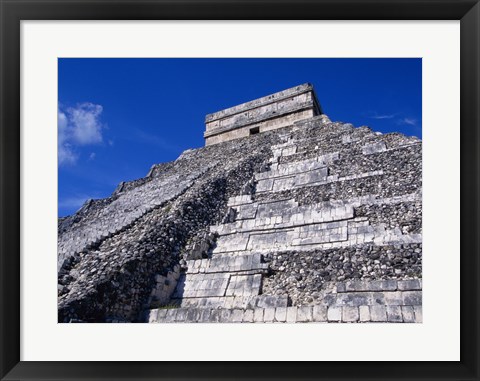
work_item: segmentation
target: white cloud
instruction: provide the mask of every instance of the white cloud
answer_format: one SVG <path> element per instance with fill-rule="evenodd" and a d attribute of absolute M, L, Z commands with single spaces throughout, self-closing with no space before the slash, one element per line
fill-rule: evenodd
<path fill-rule="evenodd" d="M 396 121 L 398 125 L 405 125 L 416 126 L 417 124 L 417 120 L 413 118 L 404 117 L 402 118 L 401 118 Z"/>
<path fill-rule="evenodd" d="M 369 117 L 373 119 L 392 119 L 397 115 L 395 114 L 379 114 L 375 112 L 371 115 Z"/>
<path fill-rule="evenodd" d="M 369 118 L 378 120 L 387 119 L 395 119 L 392 121 L 398 125 L 404 125 L 417 126 L 417 119 L 412 118 L 403 116 L 401 112 L 390 114 L 378 114 L 377 112 L 373 112 L 368 115 Z"/>
<path fill-rule="evenodd" d="M 401 121 L 402 124 L 405 124 L 415 126 L 417 123 L 416 119 L 410 118 L 403 118 Z"/>
<path fill-rule="evenodd" d="M 102 136 L 101 132 L 102 128 L 102 124 L 99 122 L 99 118 L 103 110 L 102 106 L 89 103 L 83 103 L 74 108 L 68 108 L 69 120 L 72 127 L 72 139 L 80 145 L 93 144 L 102 142 Z"/>
<path fill-rule="evenodd" d="M 69 164 L 73 164 L 76 162 L 77 158 L 76 154 L 73 151 L 71 145 L 68 141 L 68 122 L 67 117 L 64 113 L 59 110 L 58 113 L 58 162 L 59 166 Z"/>
<path fill-rule="evenodd" d="M 95 152 L 91 152 L 89 156 L 89 160 L 94 160 L 96 156 L 96 153 Z"/>
<path fill-rule="evenodd" d="M 90 103 L 82 103 L 75 107 L 71 107 L 64 110 L 59 105 L 58 116 L 58 160 L 59 166 L 70 164 L 75 164 L 78 158 L 78 154 L 74 148 L 81 146 L 101 143 L 103 141 L 102 132 L 104 125 L 99 121 L 103 110 L 103 106 Z M 90 159 L 93 159 L 95 155 L 90 154 Z"/>

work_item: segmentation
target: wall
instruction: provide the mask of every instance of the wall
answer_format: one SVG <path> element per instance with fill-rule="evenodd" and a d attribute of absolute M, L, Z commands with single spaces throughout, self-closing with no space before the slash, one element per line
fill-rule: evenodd
<path fill-rule="evenodd" d="M 292 124 L 297 121 L 303 120 L 316 115 L 321 114 L 321 109 L 316 98 L 313 88 L 309 83 L 295 87 L 233 107 L 206 116 L 206 130 L 204 134 L 206 141 L 206 145 L 216 144 L 221 142 L 244 137 L 249 135 L 250 128 L 259 127 L 261 133 L 262 132 L 287 126 Z"/>
<path fill-rule="evenodd" d="M 250 136 L 250 130 L 253 128 L 258 127 L 260 133 L 292 125 L 296 122 L 310 118 L 314 116 L 314 111 L 312 109 L 295 112 L 271 119 L 232 129 L 216 135 L 212 135 L 205 138 L 205 143 L 207 146 L 223 142 Z"/>

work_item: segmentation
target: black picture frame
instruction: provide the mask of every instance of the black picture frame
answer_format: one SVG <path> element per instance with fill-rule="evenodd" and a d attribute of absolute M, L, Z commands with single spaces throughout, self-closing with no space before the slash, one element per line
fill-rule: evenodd
<path fill-rule="evenodd" d="M 480 6 L 477 0 L 242 0 L 141 0 L 137 1 L 77 0 L 0 0 L 1 24 L 1 58 L 0 183 L 0 266 L 1 275 L 0 374 L 2 380 L 58 380 L 227 379 L 352 379 L 419 380 L 434 379 L 457 380 L 479 380 L 479 245 L 478 241 L 479 191 L 479 136 Z M 216 354 L 212 353 L 212 362 L 71 362 L 20 362 L 20 167 L 20 20 L 182 20 L 218 19 L 233 20 L 460 20 L 461 28 L 461 260 L 461 360 L 457 362 L 290 362 L 214 362 Z"/>

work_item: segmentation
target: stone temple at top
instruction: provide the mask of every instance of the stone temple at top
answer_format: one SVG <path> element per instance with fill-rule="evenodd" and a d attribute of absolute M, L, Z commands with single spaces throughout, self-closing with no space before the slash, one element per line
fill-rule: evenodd
<path fill-rule="evenodd" d="M 222 142 L 245 137 L 251 135 L 277 129 L 291 125 L 295 122 L 305 120 L 323 113 L 311 84 L 306 83 L 285 90 L 207 115 L 205 120 L 206 128 L 204 135 L 206 145 L 216 144 Z"/>

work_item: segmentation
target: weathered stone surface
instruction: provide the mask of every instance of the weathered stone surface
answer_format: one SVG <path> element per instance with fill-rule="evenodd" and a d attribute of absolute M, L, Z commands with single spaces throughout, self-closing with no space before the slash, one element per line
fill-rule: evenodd
<path fill-rule="evenodd" d="M 223 323 L 227 323 L 232 321 L 231 319 L 233 310 L 227 309 L 222 309 L 224 310 L 219 310 L 221 311 L 220 315 L 220 319 L 219 322 Z"/>
<path fill-rule="evenodd" d="M 348 307 L 348 306 L 342 308 L 342 321 L 345 322 L 357 322 L 359 319 L 359 311 L 358 307 Z"/>
<path fill-rule="evenodd" d="M 420 306 L 422 305 L 422 295 L 421 291 L 406 291 L 402 293 L 403 303 L 401 304 L 405 305 L 409 305 Z"/>
<path fill-rule="evenodd" d="M 263 323 L 264 321 L 264 309 L 262 308 L 255 308 L 254 311 L 254 322 L 257 323 Z"/>
<path fill-rule="evenodd" d="M 359 309 L 359 321 L 362 322 L 366 322 L 370 321 L 370 311 L 369 306 L 360 306 Z"/>
<path fill-rule="evenodd" d="M 263 317 L 264 322 L 272 323 L 275 319 L 275 308 L 271 307 L 264 309 L 264 319 Z"/>
<path fill-rule="evenodd" d="M 151 323 L 156 322 L 158 317 L 158 310 L 150 310 L 148 317 L 148 322 Z"/>
<path fill-rule="evenodd" d="M 198 322 L 203 323 L 209 322 L 210 320 L 211 310 L 209 309 L 201 309 L 200 312 Z"/>
<path fill-rule="evenodd" d="M 286 295 L 285 296 L 261 295 L 256 298 L 256 305 L 257 307 L 268 308 L 283 307 L 287 307 L 287 305 L 288 299 Z"/>
<path fill-rule="evenodd" d="M 297 322 L 310 322 L 313 320 L 312 317 L 312 307 L 310 306 L 302 306 L 297 308 Z"/>
<path fill-rule="evenodd" d="M 287 307 L 277 307 L 275 311 L 275 321 L 280 322 L 286 322 L 287 314 Z"/>
<path fill-rule="evenodd" d="M 422 306 L 413 306 L 414 310 L 415 320 L 416 323 L 422 323 L 423 321 L 423 313 Z"/>
<path fill-rule="evenodd" d="M 221 322 L 222 316 L 222 310 L 220 309 L 212 309 L 210 313 L 209 320 L 209 322 L 216 323 L 217 323 Z"/>
<path fill-rule="evenodd" d="M 251 323 L 255 322 L 254 321 L 254 310 L 250 309 L 246 309 L 244 313 L 242 322 Z"/>
<path fill-rule="evenodd" d="M 403 322 L 403 320 L 401 306 L 395 305 L 391 305 L 386 307 L 387 314 L 387 318 L 388 322 L 395 322 L 399 323 Z"/>
<path fill-rule="evenodd" d="M 297 307 L 287 307 L 287 323 L 296 323 L 297 315 Z"/>
<path fill-rule="evenodd" d="M 370 306 L 370 313 L 371 321 L 374 322 L 386 322 L 387 320 L 387 315 L 386 306 L 377 305 L 375 306 Z"/>
<path fill-rule="evenodd" d="M 145 178 L 121 183 L 109 198 L 89 201 L 74 215 L 59 220 L 59 262 L 58 281 L 59 321 L 111 322 L 116 321 L 185 322 L 269 322 L 324 321 L 422 322 L 422 205 L 421 140 L 398 134 L 376 134 L 369 129 L 331 121 L 324 115 L 308 116 L 301 110 L 281 115 L 281 123 L 270 117 L 271 105 L 283 102 L 279 97 L 272 102 L 253 102 L 247 107 L 250 114 L 240 116 L 244 106 L 210 117 L 212 130 L 222 127 L 210 136 L 234 140 L 186 151 L 175 162 L 153 165 Z M 261 122 L 259 135 L 237 139 L 236 133 L 242 134 Z M 301 104 L 290 94 L 292 101 L 282 112 Z M 223 126 L 213 126 L 223 118 L 232 118 Z M 267 131 L 284 123 L 290 124 L 275 131 Z M 310 90 L 304 87 L 297 95 L 307 94 Z"/>
<path fill-rule="evenodd" d="M 314 307 L 313 305 L 312 315 L 313 321 L 318 322 L 326 322 L 328 318 L 327 317 L 327 309 L 329 309 L 325 306 L 319 305 L 315 305 Z"/>
<path fill-rule="evenodd" d="M 412 280 L 408 280 L 398 281 L 398 289 L 403 291 L 408 290 L 406 291 L 415 290 L 420 290 L 422 289 L 421 280 L 419 279 L 410 279 Z"/>
<path fill-rule="evenodd" d="M 168 310 L 166 309 L 161 309 L 157 311 L 156 321 L 159 322 L 163 322 L 165 320 L 167 313 Z"/>
<path fill-rule="evenodd" d="M 191 308 L 187 310 L 186 321 L 190 323 L 198 323 L 200 319 L 201 315 L 201 310 Z"/>
<path fill-rule="evenodd" d="M 187 320 L 186 318 L 187 314 L 187 309 L 179 308 L 178 308 L 175 317 L 175 321 L 178 322 L 183 322 Z"/>
<path fill-rule="evenodd" d="M 328 321 L 334 322 L 338 322 L 341 321 L 342 317 L 342 307 L 328 307 L 328 311 L 327 315 L 328 317 Z"/>
<path fill-rule="evenodd" d="M 384 292 L 385 303 L 386 305 L 397 306 L 405 304 L 403 302 L 402 293 L 400 292 L 386 292 L 385 294 Z"/>
<path fill-rule="evenodd" d="M 386 146 L 384 142 L 376 142 L 378 143 L 369 144 L 365 145 L 362 150 L 362 151 L 364 155 L 368 155 L 382 152 L 387 150 Z"/>
<path fill-rule="evenodd" d="M 401 308 L 403 320 L 406 323 L 414 323 L 415 321 L 415 317 L 414 310 L 412 306 L 402 306 Z"/>
<path fill-rule="evenodd" d="M 244 311 L 239 309 L 235 309 L 232 311 L 232 315 L 231 320 L 233 322 L 242 322 L 244 314 Z"/>
<path fill-rule="evenodd" d="M 168 309 L 166 313 L 165 320 L 165 322 L 171 322 L 169 323 L 175 322 L 176 319 L 177 309 Z"/>
<path fill-rule="evenodd" d="M 366 281 L 354 280 L 356 281 L 341 282 L 337 284 L 337 292 L 365 291 L 395 291 L 397 288 L 397 281 L 393 280 Z"/>
<path fill-rule="evenodd" d="M 206 145 L 215 144 L 226 141 L 243 137 L 248 136 L 254 131 L 258 132 L 262 132 L 287 126 L 299 121 L 322 113 L 310 84 L 304 84 L 236 106 L 214 113 L 207 115 L 205 120 L 206 126 L 206 130 L 204 136 L 206 140 Z"/>

